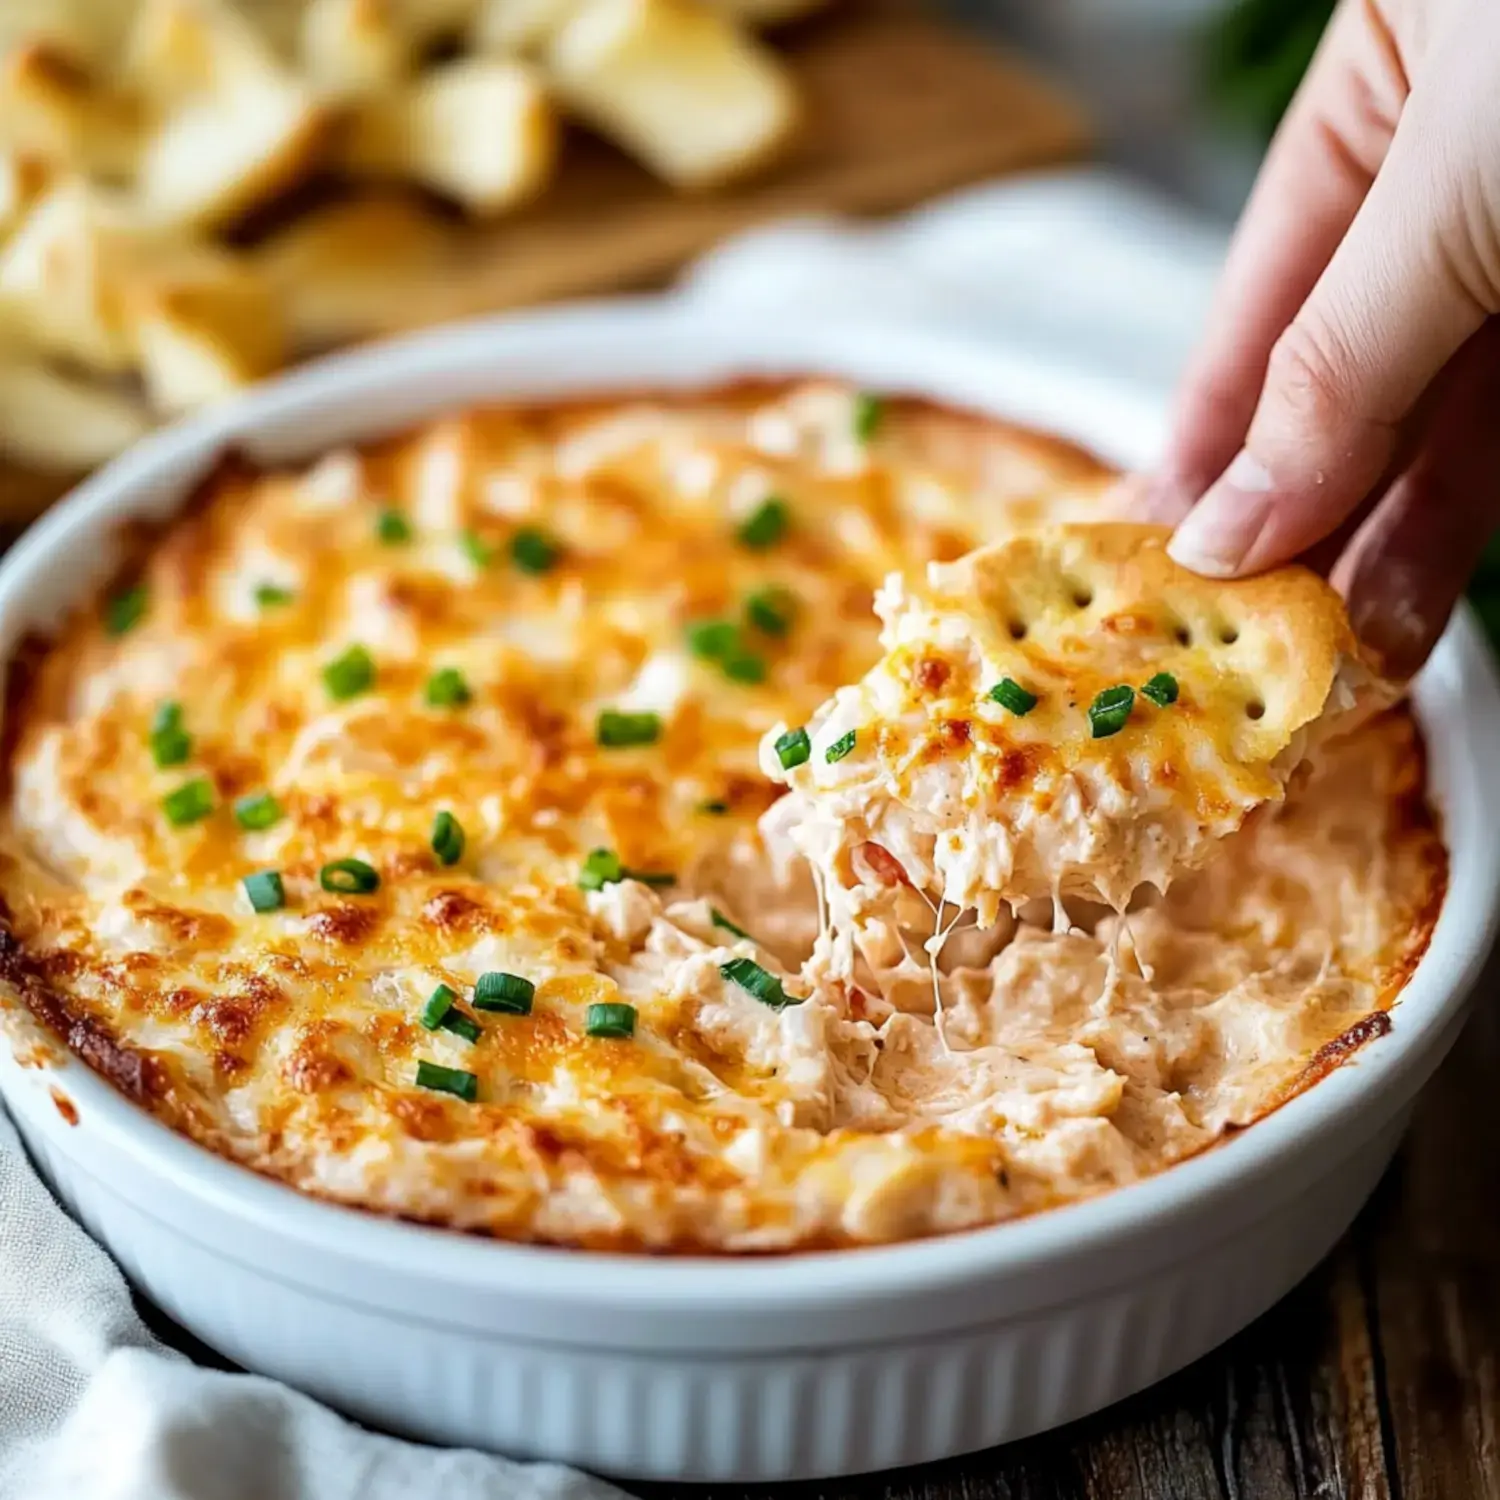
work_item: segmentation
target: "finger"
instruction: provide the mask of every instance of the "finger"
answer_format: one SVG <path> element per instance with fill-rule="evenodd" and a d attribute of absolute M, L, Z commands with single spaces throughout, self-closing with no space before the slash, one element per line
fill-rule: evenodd
<path fill-rule="evenodd" d="M 1401 119 L 1387 158 L 1347 234 L 1287 331 L 1277 340 L 1245 445 L 1179 528 L 1169 549 L 1178 561 L 1210 576 L 1234 576 L 1284 562 L 1334 530 L 1371 491 L 1394 456 L 1403 425 L 1428 385 L 1500 300 L 1500 275 L 1475 274 L 1474 226 L 1467 218 L 1466 153 L 1419 113 L 1414 100 Z"/>
<path fill-rule="evenodd" d="M 1243 441 L 1261 389 L 1271 348 L 1304 302 L 1356 214 L 1387 151 L 1407 91 L 1387 39 L 1373 28 L 1367 6 L 1344 4 L 1334 15 L 1307 75 L 1274 140 L 1232 242 L 1207 324 L 1207 333 L 1180 388 L 1166 458 L 1143 502 L 1144 517 L 1174 526 L 1223 471 Z"/>
<path fill-rule="evenodd" d="M 1347 597 L 1354 628 L 1392 676 L 1406 678 L 1419 667 L 1437 641 L 1488 540 L 1500 522 L 1500 323 L 1493 320 L 1465 346 L 1445 377 L 1439 399 L 1416 454 L 1363 523 L 1333 572 L 1333 581 Z"/>

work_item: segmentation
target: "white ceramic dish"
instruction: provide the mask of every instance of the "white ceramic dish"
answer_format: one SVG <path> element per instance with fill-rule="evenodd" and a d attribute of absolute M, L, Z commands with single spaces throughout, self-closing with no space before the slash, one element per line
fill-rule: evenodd
<path fill-rule="evenodd" d="M 23 1068 L 0 1046 L 0 1087 L 42 1171 L 150 1296 L 204 1340 L 244 1366 L 284 1379 L 369 1422 L 434 1440 L 565 1460 L 619 1475 L 772 1481 L 880 1469 L 974 1450 L 1059 1424 L 1121 1398 L 1195 1359 L 1272 1304 L 1330 1248 L 1368 1194 L 1399 1140 L 1416 1094 L 1454 1040 L 1496 922 L 1500 847 L 1490 825 L 1500 797 L 1500 690 L 1475 623 L 1461 614 L 1415 689 L 1430 734 L 1431 776 L 1452 851 L 1452 883 L 1429 950 L 1395 1012 L 1392 1032 L 1240 1137 L 1139 1186 L 1004 1227 L 888 1248 L 760 1261 L 631 1259 L 495 1243 L 326 1206 L 214 1157 L 142 1114 L 77 1061 Z M 733 325 L 653 302 L 575 309 L 459 326 L 327 362 L 267 386 L 236 405 L 158 435 L 85 485 L 23 540 L 0 567 L 0 654 L 79 598 L 109 566 L 112 522 L 167 515 L 226 442 L 267 460 L 302 457 L 480 399 L 716 381 L 743 373 L 827 372 L 990 410 L 1069 435 L 1128 465 L 1150 457 L 1160 412 L 1132 392 L 918 333 L 822 326 Z M 73 1101 L 76 1125 L 57 1108 L 54 1089 Z"/>

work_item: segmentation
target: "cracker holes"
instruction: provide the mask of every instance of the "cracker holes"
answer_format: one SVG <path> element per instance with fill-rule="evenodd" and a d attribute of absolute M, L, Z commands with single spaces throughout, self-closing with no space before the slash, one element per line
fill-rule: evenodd
<path fill-rule="evenodd" d="M 1025 622 L 1019 619 L 1013 618 L 1008 622 L 1008 629 L 1011 640 L 1020 641 L 1025 639 L 1028 633 L 1028 628 Z"/>
<path fill-rule="evenodd" d="M 1266 710 L 1266 704 L 1258 698 L 1251 698 L 1245 705 L 1246 717 L 1253 721 L 1258 721 L 1264 717 Z"/>
<path fill-rule="evenodd" d="M 1193 641 L 1193 633 L 1187 623 L 1180 621 L 1169 622 L 1169 630 L 1177 644 L 1182 647 L 1190 647 Z"/>
<path fill-rule="evenodd" d="M 1075 608 L 1081 610 L 1089 608 L 1094 602 L 1094 592 L 1091 586 L 1083 581 L 1075 579 L 1065 580 L 1071 602 Z"/>
<path fill-rule="evenodd" d="M 1219 642 L 1227 647 L 1234 644 L 1239 640 L 1239 632 L 1237 627 L 1227 622 L 1220 622 L 1217 627 L 1216 632 Z"/>

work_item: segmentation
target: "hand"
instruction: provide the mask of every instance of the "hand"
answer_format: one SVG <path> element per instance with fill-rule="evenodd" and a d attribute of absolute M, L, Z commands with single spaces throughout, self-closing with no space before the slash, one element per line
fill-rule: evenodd
<path fill-rule="evenodd" d="M 1500 5 L 1493 0 L 1341 0 L 1311 68 L 1275 140 L 1233 242 L 1205 340 L 1181 391 L 1166 463 L 1145 490 L 1149 516 L 1177 527 L 1169 550 L 1184 565 L 1217 577 L 1254 572 L 1305 554 L 1346 594 L 1355 628 L 1394 676 L 1413 672 L 1431 649 L 1500 515 L 1500 199 Z"/>

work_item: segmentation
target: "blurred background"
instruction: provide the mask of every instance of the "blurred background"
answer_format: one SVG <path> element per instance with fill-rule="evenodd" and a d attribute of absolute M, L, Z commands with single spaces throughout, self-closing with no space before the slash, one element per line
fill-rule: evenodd
<path fill-rule="evenodd" d="M 85 474 L 164 421 L 226 398 L 265 375 L 327 349 L 471 313 L 672 285 L 772 312 L 811 302 L 848 313 L 922 316 L 1158 388 L 1164 400 L 1201 321 L 1227 233 L 1332 8 L 1323 0 L 739 0 L 0 0 L 0 520 L 12 533 Z M 1481 587 L 1490 620 L 1500 626 L 1500 568 Z"/>

